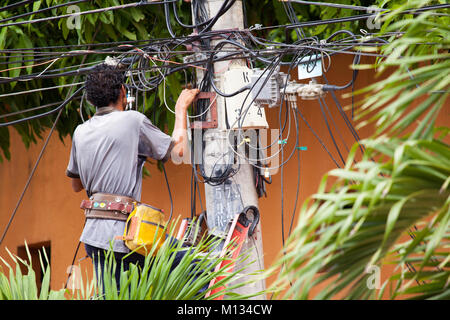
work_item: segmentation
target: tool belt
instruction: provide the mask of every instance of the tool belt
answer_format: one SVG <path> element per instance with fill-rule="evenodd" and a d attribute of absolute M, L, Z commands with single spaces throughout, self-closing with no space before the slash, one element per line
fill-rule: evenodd
<path fill-rule="evenodd" d="M 82 200 L 80 208 L 85 210 L 86 218 L 109 219 L 124 221 L 126 221 L 129 215 L 133 210 L 137 202 L 132 198 L 124 196 L 102 193 L 96 193 L 88 200 Z"/>
<path fill-rule="evenodd" d="M 166 239 L 165 229 L 164 214 L 163 210 L 158 209 L 146 204 L 139 203 L 132 198 L 128 197 L 102 193 L 96 193 L 88 200 L 82 200 L 80 207 L 85 210 L 86 218 L 109 219 L 124 221 L 126 225 L 122 236 L 116 236 L 114 240 L 119 240 L 124 241 L 125 245 L 131 250 L 145 256 L 149 254 L 155 255 Z"/>

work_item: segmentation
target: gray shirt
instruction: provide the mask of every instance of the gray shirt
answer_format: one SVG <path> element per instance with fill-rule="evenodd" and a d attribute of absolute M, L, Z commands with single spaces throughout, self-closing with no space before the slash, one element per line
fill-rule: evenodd
<path fill-rule="evenodd" d="M 135 111 L 122 111 L 111 110 L 105 113 L 98 113 L 90 119 L 77 127 L 73 135 L 70 158 L 66 173 L 70 177 L 80 179 L 89 196 L 98 192 L 128 196 L 140 201 L 141 197 L 143 166 L 147 157 L 157 160 L 167 160 L 172 143 L 171 137 L 161 131 L 143 114 Z M 87 219 L 81 236 L 80 241 L 93 246 L 109 250 L 111 241 L 117 236 L 123 235 L 126 222 L 106 219 Z M 130 252 L 123 242 L 116 239 L 113 243 L 113 250 L 117 252 Z"/>

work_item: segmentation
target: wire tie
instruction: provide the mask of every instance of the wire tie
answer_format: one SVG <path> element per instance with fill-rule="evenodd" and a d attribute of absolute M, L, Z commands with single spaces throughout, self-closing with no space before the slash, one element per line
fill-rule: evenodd
<path fill-rule="evenodd" d="M 307 146 L 299 146 L 301 147 L 296 147 L 297 151 L 298 150 L 306 151 L 307 150 Z"/>
<path fill-rule="evenodd" d="M 238 146 L 240 146 L 244 143 L 250 143 L 251 142 L 250 138 L 246 137 L 248 138 L 244 138 L 240 143 Z"/>
<path fill-rule="evenodd" d="M 258 30 L 262 28 L 264 26 L 261 24 L 256 24 L 252 26 L 249 28 L 249 31 L 256 30 Z"/>
<path fill-rule="evenodd" d="M 283 140 L 278 140 L 278 144 L 282 145 L 280 144 L 286 144 L 287 143 L 287 139 L 281 139 Z"/>

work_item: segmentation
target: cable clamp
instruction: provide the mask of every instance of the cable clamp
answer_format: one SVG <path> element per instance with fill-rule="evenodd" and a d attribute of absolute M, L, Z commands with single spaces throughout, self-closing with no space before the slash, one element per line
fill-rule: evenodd
<path fill-rule="evenodd" d="M 324 85 L 322 84 L 318 84 L 313 80 L 308 83 L 308 84 L 301 86 L 297 89 L 297 94 L 304 100 L 312 100 L 317 99 L 320 97 L 324 96 L 324 88 L 323 90 Z"/>
<path fill-rule="evenodd" d="M 307 146 L 300 146 L 295 148 L 298 150 L 305 151 L 307 150 Z"/>
<path fill-rule="evenodd" d="M 283 144 L 287 144 L 287 137 L 286 139 L 278 140 L 278 144 L 281 144 L 279 145 Z"/>
<path fill-rule="evenodd" d="M 364 29 L 360 29 L 361 34 L 363 35 L 360 40 L 361 42 L 365 42 L 370 40 L 372 39 L 372 35 L 368 33 L 368 31 Z"/>
<path fill-rule="evenodd" d="M 256 30 L 258 30 L 262 28 L 264 26 L 261 24 L 256 24 L 252 26 L 249 28 L 249 31 Z"/>
<path fill-rule="evenodd" d="M 248 138 L 244 138 L 240 143 L 238 146 L 238 147 L 245 143 L 250 143 L 251 142 L 250 138 L 246 137 Z"/>
<path fill-rule="evenodd" d="M 264 171 L 264 177 L 266 178 L 270 178 L 269 168 L 268 170 L 267 166 Z"/>
<path fill-rule="evenodd" d="M 131 96 L 129 92 L 129 90 L 126 95 L 126 104 L 127 102 L 126 108 L 127 110 L 131 110 L 132 109 L 132 105 L 135 101 L 135 97 Z"/>
<path fill-rule="evenodd" d="M 113 57 L 107 56 L 105 59 L 104 63 L 107 65 L 114 66 L 118 66 L 119 62 L 119 60 L 118 59 Z"/>

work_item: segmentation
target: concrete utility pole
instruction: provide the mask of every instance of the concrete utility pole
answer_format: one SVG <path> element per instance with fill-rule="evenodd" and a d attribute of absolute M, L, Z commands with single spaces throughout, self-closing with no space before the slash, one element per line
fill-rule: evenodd
<path fill-rule="evenodd" d="M 244 162 L 243 158 L 234 155 L 227 142 L 229 131 L 226 126 L 225 118 L 227 113 L 239 106 L 232 106 L 233 99 L 216 95 L 218 128 L 206 130 L 203 138 L 205 145 L 203 157 L 205 174 L 217 176 L 222 168 L 221 164 L 235 157 L 240 161 L 239 171 L 222 185 L 214 186 L 205 183 L 205 192 L 208 226 L 208 230 L 223 230 L 236 213 L 241 212 L 244 207 L 251 205 L 258 207 L 258 198 L 253 179 L 253 169 L 251 164 Z M 238 281 L 242 282 L 249 280 L 251 276 L 249 274 L 255 271 L 264 269 L 263 251 L 261 227 L 259 223 L 253 236 L 247 238 L 240 253 L 249 253 L 250 257 L 246 261 L 239 263 L 235 266 L 236 270 L 246 265 L 245 276 Z M 231 77 L 224 77 L 227 71 L 234 70 L 247 66 L 247 61 L 243 59 L 233 59 L 235 60 L 222 61 L 214 63 L 214 71 L 221 71 L 213 77 L 216 85 L 222 92 L 230 92 L 234 84 Z M 211 30 L 244 29 L 242 0 L 237 0 L 231 8 L 222 16 L 218 20 Z M 256 293 L 265 289 L 265 280 L 259 280 L 255 283 L 236 289 L 235 292 L 246 294 Z M 203 0 L 209 17 L 215 16 L 225 0 Z M 210 43 L 212 48 L 222 40 L 215 40 Z M 254 299 L 266 299 L 265 295 L 259 295 Z M 201 80 L 202 71 L 198 71 L 198 79 Z M 225 46 L 224 49 L 230 48 L 235 51 L 236 47 Z M 244 149 L 242 144 L 239 153 Z M 196 23 L 195 16 L 192 22 Z M 255 261 L 249 265 L 249 261 Z"/>

